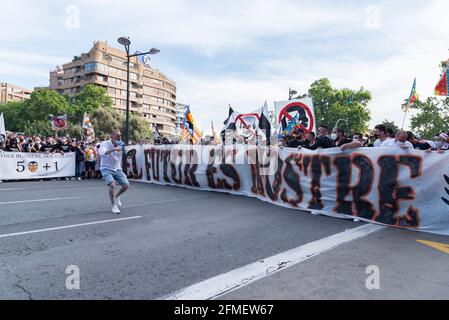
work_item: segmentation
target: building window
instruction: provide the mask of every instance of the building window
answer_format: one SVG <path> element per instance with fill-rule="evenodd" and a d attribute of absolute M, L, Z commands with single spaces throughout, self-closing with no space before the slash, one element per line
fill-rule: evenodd
<path fill-rule="evenodd" d="M 84 65 L 84 67 L 85 71 L 91 71 L 96 69 L 97 67 L 97 63 L 95 62 L 91 62 Z"/>

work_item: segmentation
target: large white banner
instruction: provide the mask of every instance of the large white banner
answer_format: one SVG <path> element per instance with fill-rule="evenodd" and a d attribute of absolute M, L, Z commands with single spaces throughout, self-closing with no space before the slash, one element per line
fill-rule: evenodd
<path fill-rule="evenodd" d="M 151 183 L 176 186 L 209 191 L 223 192 L 254 197 L 277 205 L 300 210 L 312 211 L 338 218 L 357 218 L 363 221 L 440 234 L 449 235 L 449 154 L 428 153 L 412 150 L 367 148 L 343 152 L 338 149 L 332 149 L 316 151 L 271 148 L 268 155 L 268 149 L 258 149 L 254 146 L 237 145 L 233 146 L 154 146 L 149 145 L 127 147 L 127 155 L 124 159 L 124 169 L 129 178 Z"/>
<path fill-rule="evenodd" d="M 27 153 L 11 152 L 0 152 L 0 180 L 17 180 L 40 179 L 47 178 L 70 177 L 75 176 L 75 153 L 55 154 Z"/>

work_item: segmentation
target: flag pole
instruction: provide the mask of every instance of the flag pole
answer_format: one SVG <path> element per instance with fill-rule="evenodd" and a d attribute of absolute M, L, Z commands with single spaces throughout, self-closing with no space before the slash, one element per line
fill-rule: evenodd
<path fill-rule="evenodd" d="M 406 120 L 408 111 L 406 109 L 404 112 L 404 118 L 402 126 L 402 130 L 404 130 Z"/>

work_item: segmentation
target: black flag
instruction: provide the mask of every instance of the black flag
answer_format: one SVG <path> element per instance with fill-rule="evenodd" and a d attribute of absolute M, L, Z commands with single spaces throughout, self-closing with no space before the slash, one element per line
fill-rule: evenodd
<path fill-rule="evenodd" d="M 270 143 L 271 133 L 271 124 L 269 120 L 268 107 L 267 103 L 266 101 L 263 107 L 262 106 L 261 113 L 259 123 L 259 129 L 263 131 L 264 132 L 268 142 L 268 144 Z"/>
<path fill-rule="evenodd" d="M 229 122 L 234 112 L 234 111 L 230 105 L 229 106 L 229 114 L 227 119 L 225 120 L 224 124 L 226 127 L 230 124 L 227 122 Z"/>

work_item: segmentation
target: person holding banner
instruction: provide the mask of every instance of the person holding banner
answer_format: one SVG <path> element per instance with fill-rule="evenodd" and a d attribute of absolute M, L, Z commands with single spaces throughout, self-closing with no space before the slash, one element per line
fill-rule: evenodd
<path fill-rule="evenodd" d="M 114 130 L 111 134 L 111 139 L 100 144 L 100 149 L 99 151 L 101 162 L 100 170 L 105 182 L 109 188 L 109 194 L 112 205 L 112 213 L 116 214 L 120 214 L 120 208 L 122 204 L 119 197 L 129 189 L 129 182 L 121 167 L 122 159 L 122 154 L 124 150 L 124 144 L 121 140 L 121 134 L 120 130 Z M 116 195 L 115 191 L 115 187 L 117 183 L 122 187 Z"/>

